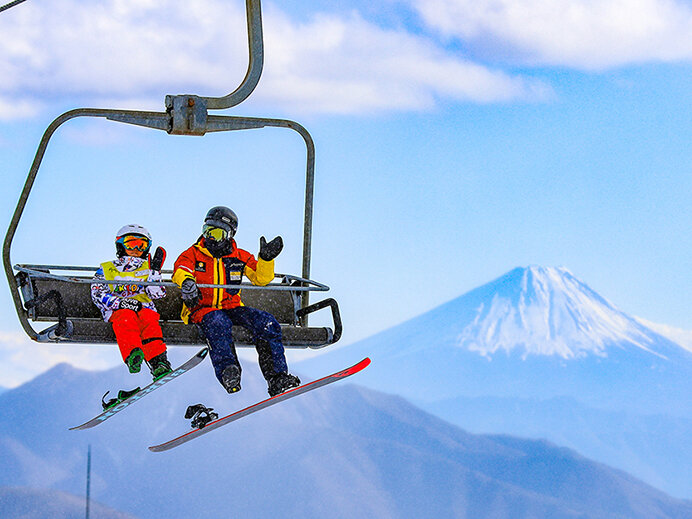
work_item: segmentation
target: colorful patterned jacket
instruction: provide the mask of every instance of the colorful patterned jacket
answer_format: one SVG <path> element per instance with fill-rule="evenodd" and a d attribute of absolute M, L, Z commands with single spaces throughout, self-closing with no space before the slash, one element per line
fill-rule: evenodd
<path fill-rule="evenodd" d="M 132 280 L 132 284 L 122 285 L 111 285 L 103 283 L 92 283 L 91 288 L 91 296 L 94 303 L 100 310 L 105 321 L 109 321 L 113 312 L 119 308 L 120 301 L 126 298 L 135 299 L 141 302 L 143 307 L 156 311 L 155 305 L 152 300 L 164 297 L 166 293 L 165 286 L 144 286 L 137 284 L 137 281 L 162 281 L 160 272 L 150 271 L 148 259 L 124 256 L 109 262 L 102 263 L 94 276 L 94 280 Z"/>
<path fill-rule="evenodd" d="M 215 258 L 204 246 L 204 238 L 201 237 L 195 244 L 186 250 L 179 256 L 174 265 L 173 281 L 180 287 L 185 279 L 194 279 L 197 284 L 212 284 L 233 285 L 240 284 L 244 274 L 253 285 L 265 286 L 274 279 L 274 260 L 268 261 L 257 259 L 251 253 L 237 247 L 235 240 L 232 240 L 232 252 L 220 258 Z M 208 313 L 220 309 L 229 309 L 243 305 L 240 294 L 241 290 L 214 288 L 200 288 L 201 302 L 191 311 L 184 304 L 181 319 L 186 323 L 190 322 L 197 323 Z"/>

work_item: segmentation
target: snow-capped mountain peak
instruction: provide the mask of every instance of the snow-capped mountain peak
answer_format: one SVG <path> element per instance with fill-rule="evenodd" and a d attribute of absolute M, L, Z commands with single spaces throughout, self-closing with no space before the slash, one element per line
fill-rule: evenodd
<path fill-rule="evenodd" d="M 474 319 L 465 325 L 458 337 L 457 346 L 489 357 L 500 351 L 519 351 L 523 357 L 531 355 L 553 355 L 567 359 L 580 358 L 588 355 L 607 356 L 607 348 L 614 345 L 621 347 L 627 344 L 637 347 L 659 356 L 664 356 L 651 348 L 660 340 L 660 336 L 620 310 L 578 279 L 566 268 L 532 266 L 525 268 L 518 268 L 477 290 L 488 296 L 476 302 Z"/>

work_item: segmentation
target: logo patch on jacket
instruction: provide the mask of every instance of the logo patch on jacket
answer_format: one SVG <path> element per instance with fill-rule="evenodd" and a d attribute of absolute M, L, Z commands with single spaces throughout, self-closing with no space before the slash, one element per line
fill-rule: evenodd
<path fill-rule="evenodd" d="M 227 283 L 232 284 L 240 283 L 241 281 L 245 264 L 243 261 L 237 258 L 229 257 L 224 257 L 222 261 L 224 265 L 226 275 L 226 279 Z"/>
<path fill-rule="evenodd" d="M 202 261 L 197 261 L 195 267 L 195 271 L 200 272 L 206 272 L 206 264 Z"/>

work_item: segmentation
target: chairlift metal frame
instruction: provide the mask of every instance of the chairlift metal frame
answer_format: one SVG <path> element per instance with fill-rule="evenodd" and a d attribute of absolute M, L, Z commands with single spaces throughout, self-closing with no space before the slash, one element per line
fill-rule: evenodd
<path fill-rule="evenodd" d="M 319 348 L 340 340 L 342 325 L 337 303 L 331 298 L 309 305 L 309 294 L 313 291 L 326 291 L 330 288 L 310 279 L 314 185 L 315 151 L 313 139 L 303 126 L 292 120 L 234 116 L 209 115 L 207 110 L 231 108 L 242 102 L 253 92 L 259 81 L 263 68 L 264 52 L 260 0 L 246 0 L 249 54 L 248 68 L 245 77 L 237 89 L 222 97 L 203 97 L 195 95 L 167 95 L 165 99 L 166 112 L 84 108 L 67 111 L 55 119 L 44 132 L 4 240 L 3 263 L 17 313 L 23 328 L 32 340 L 39 342 L 115 342 L 108 323 L 84 316 L 84 309 L 70 312 L 62 292 L 75 294 L 75 285 L 91 284 L 92 280 L 84 275 L 96 271 L 94 267 L 42 265 L 12 265 L 10 251 L 15 233 L 51 138 L 60 126 L 72 119 L 83 117 L 98 118 L 165 131 L 173 135 L 201 136 L 209 132 L 231 131 L 272 127 L 292 129 L 301 136 L 306 146 L 306 177 L 303 240 L 302 273 L 300 277 L 277 274 L 278 280 L 265 287 L 256 287 L 246 283 L 241 284 L 241 288 L 257 295 L 259 304 L 293 306 L 293 317 L 287 316 L 281 321 L 286 347 L 305 348 Z M 170 313 L 162 316 L 162 325 L 167 344 L 196 345 L 204 340 L 191 326 L 182 333 L 183 323 Z M 327 306 L 331 309 L 334 328 L 308 328 L 308 315 Z M 37 333 L 28 320 L 52 320 L 58 323 Z M 169 287 L 167 298 L 180 298 L 177 286 L 169 280 L 157 283 Z M 250 346 L 249 339 L 241 333 L 236 345 Z M 199 285 L 238 289 L 238 285 Z M 56 272 L 78 272 L 79 275 L 56 274 Z M 37 289 L 38 284 L 46 284 L 46 291 Z M 124 284 L 124 280 L 107 283 Z M 270 297 L 258 294 L 275 294 Z"/>
<path fill-rule="evenodd" d="M 0 12 L 2 12 L 24 2 L 26 0 L 14 0 L 4 5 L 0 6 Z"/>

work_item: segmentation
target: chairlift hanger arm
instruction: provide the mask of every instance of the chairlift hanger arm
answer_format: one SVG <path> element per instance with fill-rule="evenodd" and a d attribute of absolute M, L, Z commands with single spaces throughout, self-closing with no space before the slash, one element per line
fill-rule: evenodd
<path fill-rule="evenodd" d="M 226 109 L 237 105 L 249 97 L 256 87 L 262 74 L 264 61 L 263 31 L 262 27 L 261 4 L 260 0 L 246 0 L 246 12 L 248 36 L 249 58 L 247 72 L 241 84 L 233 91 L 225 96 L 219 97 L 204 97 L 208 109 Z M 23 2 L 26 0 L 14 0 L 0 7 L 0 13 Z"/>
<path fill-rule="evenodd" d="M 247 73 L 240 85 L 233 91 L 225 96 L 219 97 L 204 97 L 208 109 L 226 109 L 237 105 L 247 99 L 257 86 L 262 73 L 264 60 L 263 31 L 262 27 L 261 6 L 260 0 L 246 0 L 246 12 L 248 36 L 249 57 Z M 23 2 L 26 0 L 14 0 L 0 7 L 0 13 Z M 168 96 L 172 98 L 177 96 Z"/>
<path fill-rule="evenodd" d="M 167 112 L 171 114 L 173 133 L 178 133 L 179 129 L 185 127 L 189 118 L 205 118 L 207 110 L 215 110 L 231 108 L 239 104 L 249 97 L 256 87 L 263 71 L 264 55 L 262 21 L 260 0 L 246 0 L 246 10 L 249 54 L 248 67 L 246 74 L 242 82 L 234 91 L 223 97 L 205 97 L 187 94 L 167 95 L 165 101 Z"/>
<path fill-rule="evenodd" d="M 205 97 L 208 109 L 226 109 L 237 105 L 249 97 L 256 87 L 262 74 L 264 59 L 263 32 L 262 28 L 261 5 L 260 0 L 246 0 L 246 9 L 248 36 L 249 57 L 248 68 L 245 76 L 242 82 L 236 90 L 223 97 Z"/>

